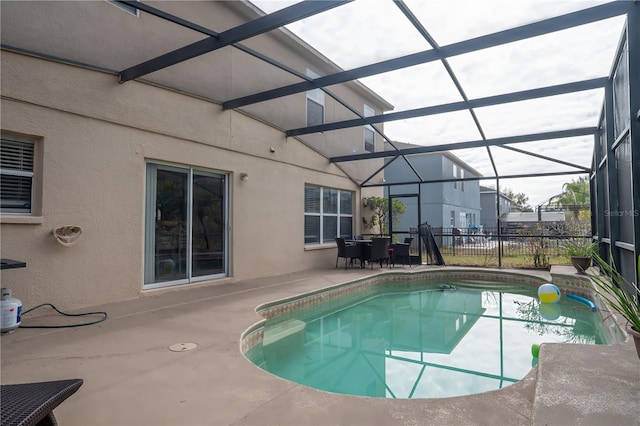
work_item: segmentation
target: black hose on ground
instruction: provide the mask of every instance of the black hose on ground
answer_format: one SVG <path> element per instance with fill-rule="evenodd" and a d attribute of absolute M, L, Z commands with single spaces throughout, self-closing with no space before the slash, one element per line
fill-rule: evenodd
<path fill-rule="evenodd" d="M 36 306 L 27 310 L 22 313 L 22 316 L 39 308 L 45 306 L 49 306 L 61 315 L 75 317 L 85 316 L 92 315 L 103 315 L 103 317 L 97 320 L 91 322 L 83 323 L 60 325 L 20 325 L 19 328 L 66 328 L 79 327 L 83 326 L 92 325 L 105 321 L 107 318 L 107 313 L 102 311 L 73 314 L 63 312 L 58 309 L 53 305 L 49 303 L 45 303 Z"/>

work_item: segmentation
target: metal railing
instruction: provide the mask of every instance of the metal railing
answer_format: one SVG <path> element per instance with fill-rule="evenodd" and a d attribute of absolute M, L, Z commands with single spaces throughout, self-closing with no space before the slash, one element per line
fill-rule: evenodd
<path fill-rule="evenodd" d="M 432 228 L 432 232 L 439 248 L 447 263 L 468 263 L 459 260 L 465 257 L 479 257 L 477 264 L 493 265 L 497 263 L 500 268 L 505 258 L 512 258 L 518 264 L 522 266 L 541 267 L 548 267 L 551 258 L 564 256 L 564 243 L 568 240 L 583 239 L 587 241 L 591 240 L 591 230 L 589 225 L 555 226 L 541 226 L 535 225 L 515 228 L 503 227 L 498 233 L 498 228 Z"/>
<path fill-rule="evenodd" d="M 568 240 L 591 240 L 591 225 L 577 222 L 566 224 L 542 224 L 538 223 L 522 226 L 502 227 L 499 233 L 497 227 L 489 228 L 483 227 L 453 228 L 431 227 L 431 231 L 437 245 L 447 265 L 467 265 L 501 267 L 522 267 L 545 268 L 552 262 L 563 261 L 568 264 L 569 259 L 564 256 L 564 243 Z M 410 247 L 411 256 L 420 256 L 423 262 L 429 263 L 433 260 L 428 257 L 424 241 L 417 228 L 413 228 L 408 232 L 394 232 L 393 241 L 403 241 L 407 237 L 413 237 Z M 364 238 L 370 238 L 379 235 L 369 234 Z"/>

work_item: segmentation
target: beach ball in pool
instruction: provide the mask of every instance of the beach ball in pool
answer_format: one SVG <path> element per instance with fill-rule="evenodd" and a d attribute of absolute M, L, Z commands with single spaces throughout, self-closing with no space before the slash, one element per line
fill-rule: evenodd
<path fill-rule="evenodd" d="M 539 310 L 540 316 L 544 319 L 549 321 L 553 321 L 559 318 L 561 314 L 560 305 L 553 303 L 541 303 L 539 306 Z"/>
<path fill-rule="evenodd" d="M 560 299 L 561 293 L 557 286 L 550 283 L 547 283 L 540 286 L 538 290 L 538 296 L 542 303 L 557 303 Z"/>

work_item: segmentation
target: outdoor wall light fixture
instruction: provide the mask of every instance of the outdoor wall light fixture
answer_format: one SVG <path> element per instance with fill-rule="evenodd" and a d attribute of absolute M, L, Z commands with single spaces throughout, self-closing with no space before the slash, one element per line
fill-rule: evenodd
<path fill-rule="evenodd" d="M 240 175 L 240 179 L 243 181 L 248 181 L 249 177 L 247 173 L 241 173 Z"/>

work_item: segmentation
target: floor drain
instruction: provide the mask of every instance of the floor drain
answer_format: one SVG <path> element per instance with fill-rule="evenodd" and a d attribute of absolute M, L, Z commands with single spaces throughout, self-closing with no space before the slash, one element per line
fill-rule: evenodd
<path fill-rule="evenodd" d="M 176 343 L 178 344 L 174 344 L 169 347 L 169 350 L 176 352 L 182 352 L 191 350 L 197 348 L 197 344 L 193 343 Z"/>

